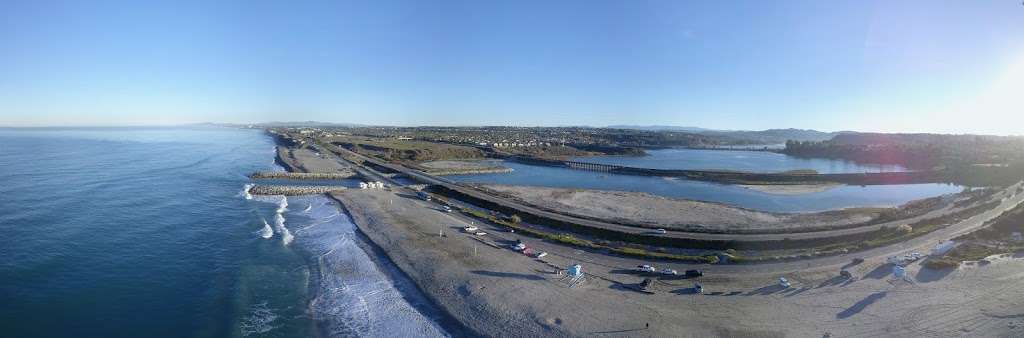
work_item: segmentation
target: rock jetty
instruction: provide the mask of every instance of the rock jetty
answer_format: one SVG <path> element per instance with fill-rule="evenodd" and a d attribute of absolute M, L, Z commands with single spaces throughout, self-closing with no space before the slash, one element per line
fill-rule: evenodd
<path fill-rule="evenodd" d="M 322 180 L 345 179 L 351 178 L 357 176 L 356 172 L 338 173 L 327 173 L 315 172 L 311 173 L 293 172 L 284 172 L 262 171 L 250 174 L 248 178 L 255 179 L 293 179 Z"/>
<path fill-rule="evenodd" d="M 283 185 L 256 185 L 249 189 L 249 193 L 253 195 L 284 195 L 288 196 L 303 195 L 309 195 L 322 194 L 330 192 L 347 190 L 347 187 L 341 186 L 305 186 Z"/>

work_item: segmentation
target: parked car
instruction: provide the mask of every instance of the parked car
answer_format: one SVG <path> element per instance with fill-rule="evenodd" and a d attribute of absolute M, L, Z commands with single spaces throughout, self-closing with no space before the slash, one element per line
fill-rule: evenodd
<path fill-rule="evenodd" d="M 703 271 L 701 270 L 686 270 L 683 274 L 687 277 L 693 278 L 691 277 L 700 277 L 704 275 Z"/>
<path fill-rule="evenodd" d="M 791 286 L 791 284 L 786 278 L 782 277 L 780 278 L 779 279 L 779 285 L 784 288 L 790 288 Z"/>
<path fill-rule="evenodd" d="M 654 267 L 649 265 L 638 265 L 637 267 L 637 271 L 641 272 L 650 273 L 656 272 L 658 270 Z"/>
<path fill-rule="evenodd" d="M 852 259 L 852 264 L 855 265 L 863 263 L 865 260 L 865 259 L 861 257 L 857 257 Z"/>
<path fill-rule="evenodd" d="M 695 294 L 703 294 L 704 292 L 704 290 L 701 284 L 697 283 L 695 283 L 693 289 Z"/>
<path fill-rule="evenodd" d="M 464 231 L 468 233 L 473 233 L 480 229 L 474 226 L 468 226 L 464 228 Z"/>
<path fill-rule="evenodd" d="M 484 232 L 480 231 L 481 232 L 476 232 L 475 235 L 480 236 L 486 235 L 488 233 Z"/>
<path fill-rule="evenodd" d="M 525 244 L 525 243 L 520 242 L 512 246 L 512 249 L 516 251 L 522 251 L 526 249 L 527 248 Z"/>
<path fill-rule="evenodd" d="M 664 229 L 659 228 L 654 231 L 658 234 L 665 234 L 668 232 Z"/>
<path fill-rule="evenodd" d="M 840 276 L 846 279 L 852 278 L 852 273 L 849 271 L 845 269 L 844 269 L 840 271 Z"/>
<path fill-rule="evenodd" d="M 545 252 L 538 252 L 535 257 L 537 258 L 541 258 L 546 256 L 548 254 Z"/>
<path fill-rule="evenodd" d="M 666 268 L 661 270 L 661 274 L 666 275 L 676 275 L 679 273 L 675 270 Z"/>
<path fill-rule="evenodd" d="M 449 213 L 453 212 L 452 211 L 452 208 L 446 205 L 444 206 L 442 206 L 443 211 Z"/>

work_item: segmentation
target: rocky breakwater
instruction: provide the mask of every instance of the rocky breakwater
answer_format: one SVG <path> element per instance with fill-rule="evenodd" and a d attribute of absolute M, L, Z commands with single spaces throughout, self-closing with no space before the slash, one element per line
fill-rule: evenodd
<path fill-rule="evenodd" d="M 324 194 L 330 192 L 342 191 L 347 189 L 347 187 L 341 186 L 306 186 L 284 185 L 253 185 L 248 191 L 249 194 L 256 195 L 283 195 L 287 196 Z"/>
<path fill-rule="evenodd" d="M 349 179 L 358 175 L 354 172 L 334 173 L 323 173 L 315 172 L 311 173 L 293 172 L 256 172 L 249 175 L 249 178 L 254 179 L 296 179 L 319 180 Z"/>

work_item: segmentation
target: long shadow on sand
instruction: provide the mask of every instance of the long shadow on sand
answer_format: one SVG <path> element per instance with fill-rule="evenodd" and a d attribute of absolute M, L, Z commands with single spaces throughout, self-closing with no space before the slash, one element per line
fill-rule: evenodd
<path fill-rule="evenodd" d="M 778 284 L 773 284 L 749 292 L 745 294 L 745 296 L 762 295 L 768 295 L 787 289 L 782 286 Z"/>
<path fill-rule="evenodd" d="M 878 292 L 868 296 L 846 309 L 836 315 L 836 319 L 845 319 L 850 317 L 862 311 L 870 305 L 885 297 L 887 293 L 885 292 Z"/>
<path fill-rule="evenodd" d="M 683 288 L 670 291 L 670 293 L 681 295 L 692 295 L 697 294 L 697 290 L 695 288 L 689 287 L 691 288 Z"/>
<path fill-rule="evenodd" d="M 957 269 L 955 268 L 948 268 L 936 270 L 925 267 L 922 267 L 915 276 L 915 280 L 920 283 L 927 283 L 937 281 L 943 279 L 951 273 Z"/>
<path fill-rule="evenodd" d="M 609 286 L 610 289 L 624 291 L 630 291 L 638 293 L 648 294 L 650 293 L 640 290 L 639 284 L 614 283 Z"/>
<path fill-rule="evenodd" d="M 409 199 L 420 200 L 422 200 L 423 199 L 413 194 L 401 193 L 395 193 L 397 196 Z"/>
<path fill-rule="evenodd" d="M 809 286 L 797 289 L 793 289 L 794 291 L 785 294 L 784 297 L 791 297 L 813 289 L 813 288 Z"/>
<path fill-rule="evenodd" d="M 486 276 L 506 278 L 511 278 L 529 280 L 543 280 L 544 278 L 539 276 L 527 274 L 516 273 L 504 272 L 500 272 L 480 270 L 473 270 L 472 273 Z"/>
<path fill-rule="evenodd" d="M 832 278 L 824 281 L 817 286 L 817 288 L 820 288 L 830 286 L 838 285 L 846 281 L 847 279 L 846 277 L 840 276 L 836 276 Z"/>
<path fill-rule="evenodd" d="M 884 278 L 889 275 L 892 271 L 892 264 L 882 264 L 867 274 L 862 278 L 866 279 L 868 278 L 875 279 L 880 279 Z"/>
<path fill-rule="evenodd" d="M 638 328 L 634 329 L 625 329 L 621 330 L 609 331 L 591 332 L 591 334 L 614 334 L 630 332 L 645 330 L 647 328 Z"/>

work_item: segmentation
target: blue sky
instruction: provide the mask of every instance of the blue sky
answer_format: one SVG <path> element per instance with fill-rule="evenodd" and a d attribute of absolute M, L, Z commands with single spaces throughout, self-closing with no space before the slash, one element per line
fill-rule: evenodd
<path fill-rule="evenodd" d="M 644 124 L 681 125 L 728 129 L 759 129 L 789 127 L 840 130 L 1024 134 L 1024 104 L 1017 94 L 1024 86 L 1024 8 L 1020 1 L 639 1 L 376 1 L 360 2 L 180 1 L 168 2 L 0 1 L 0 125 L 118 125 L 303 120 L 402 125 L 579 125 Z"/>

